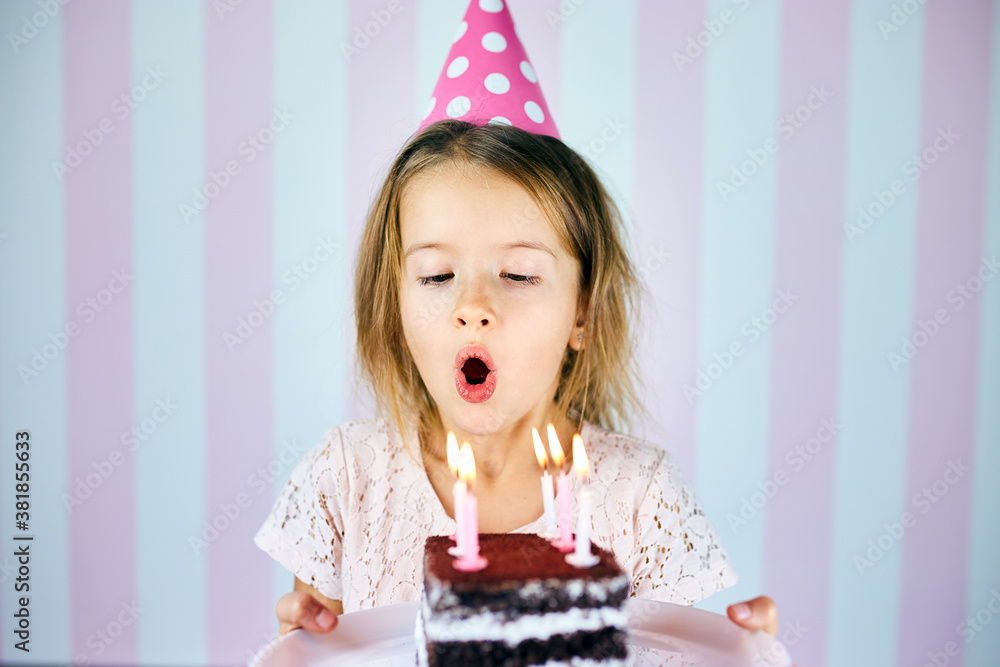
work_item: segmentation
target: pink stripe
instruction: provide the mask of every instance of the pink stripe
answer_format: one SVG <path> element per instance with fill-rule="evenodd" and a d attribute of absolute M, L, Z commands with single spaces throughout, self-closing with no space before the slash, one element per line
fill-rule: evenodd
<path fill-rule="evenodd" d="M 828 581 L 835 444 L 830 438 L 835 427 L 823 427 L 823 420 L 837 420 L 836 398 L 843 235 L 841 229 L 844 200 L 846 155 L 847 75 L 849 44 L 849 3 L 784 4 L 779 115 L 794 114 L 797 119 L 777 128 L 777 179 L 775 230 L 774 290 L 785 290 L 791 304 L 773 326 L 769 472 L 781 471 L 789 477 L 768 506 L 766 517 L 766 544 L 784 546 L 766 553 L 765 592 L 778 600 L 782 619 L 810 628 L 793 649 L 798 664 L 823 665 L 827 656 Z M 823 447 L 802 468 L 785 460 L 788 453 L 812 438 Z"/>
<path fill-rule="evenodd" d="M 82 331 L 67 348 L 67 435 L 68 467 L 67 494 L 75 494 L 78 480 L 92 476 L 96 489 L 70 514 L 72 653 L 105 664 L 135 664 L 137 652 L 136 624 L 118 625 L 118 616 L 135 598 L 133 461 L 126 453 L 118 467 L 108 461 L 113 449 L 125 453 L 119 437 L 133 422 L 132 285 L 112 284 L 118 293 L 109 290 L 114 271 L 132 272 L 130 124 L 111 112 L 112 102 L 130 89 L 130 4 L 122 1 L 66 5 L 63 9 L 63 73 L 65 142 L 86 152 L 92 143 L 97 146 L 78 164 L 73 157 L 66 163 L 79 165 L 64 177 L 66 233 L 66 317 Z M 115 128 L 99 140 L 109 123 Z"/>
<path fill-rule="evenodd" d="M 5 651 L 6 642 L 0 643 L 0 665 L 10 660 Z M 5 609 L 7 602 L 4 588 L 0 588 L 0 609 Z M 0 499 L 0 512 L 9 512 L 10 508 Z M 0 422 L 0 432 L 5 433 L 9 433 L 6 423 Z M 0 390 L 0 403 L 5 399 L 4 394 Z M 15 599 L 16 593 L 12 591 L 10 594 L 12 600 Z M 10 650 L 13 651 L 19 650 L 12 647 Z M 5 564 L 0 556 L 0 563 Z M 0 336 L 1 341 L 3 336 Z M 0 385 L 1 390 L 3 385 Z M 9 559 L 7 562 L 11 562 Z"/>
<path fill-rule="evenodd" d="M 209 659 L 214 664 L 246 662 L 246 648 L 256 648 L 261 637 L 275 629 L 271 591 L 271 560 L 253 547 L 253 536 L 270 508 L 268 494 L 257 496 L 246 483 L 250 475 L 273 459 L 273 325 L 265 306 L 258 308 L 253 303 L 269 300 L 272 287 L 272 179 L 275 143 L 248 143 L 251 134 L 278 143 L 282 138 L 259 134 L 269 127 L 276 106 L 282 105 L 273 99 L 273 4 L 269 1 L 244 3 L 221 20 L 211 4 L 205 4 L 206 56 L 205 87 L 205 175 L 224 169 L 228 161 L 237 162 L 241 170 L 209 204 L 204 217 L 206 296 L 206 412 L 207 416 L 206 519 L 225 527 L 207 549 Z M 244 343 L 228 347 L 223 333 L 236 335 L 239 318 L 256 326 Z M 248 508 L 239 508 L 242 493 L 254 503 Z M 293 119 L 285 132 L 296 132 Z M 291 114 L 306 112 L 289 107 Z"/>
<path fill-rule="evenodd" d="M 903 543 L 901 593 L 897 643 L 899 665 L 925 664 L 928 653 L 942 652 L 948 642 L 964 643 L 954 628 L 965 619 L 972 480 L 968 472 L 945 488 L 949 460 L 971 467 L 973 455 L 981 292 L 959 309 L 947 297 L 950 291 L 975 276 L 985 251 L 984 238 L 991 37 L 993 2 L 976 0 L 958 3 L 927 4 L 924 10 L 923 119 L 919 140 L 920 150 L 931 147 L 940 129 L 951 127 L 960 137 L 920 178 L 913 332 L 942 308 L 950 320 L 919 350 L 911 363 L 910 441 L 906 506 L 916 515 L 917 524 L 906 533 Z M 936 502 L 924 498 L 914 505 L 913 498 L 929 488 L 933 497 L 946 488 L 946 494 Z M 988 591 L 968 591 L 977 599 L 988 597 Z M 961 665 L 961 655 L 948 664 Z"/>
<path fill-rule="evenodd" d="M 353 56 L 348 65 L 349 91 L 349 131 L 345 132 L 348 150 L 348 189 L 349 193 L 347 239 L 352 252 L 356 251 L 369 206 L 382 184 L 392 160 L 417 128 L 420 120 L 412 101 L 416 98 L 417 3 L 404 3 L 402 12 L 389 22 L 362 52 Z M 385 11 L 386 4 L 380 0 L 350 0 L 348 34 L 353 35 L 356 27 L 364 30 L 365 24 L 373 20 L 371 12 Z M 361 396 L 356 389 L 350 366 L 343 379 L 349 398 L 343 412 L 351 419 L 362 418 L 368 411 L 361 408 Z M 352 320 L 346 323 L 351 359 L 355 354 Z M 353 277 L 349 266 L 342 267 L 344 284 L 349 284 Z M 448 50 L 444 47 L 441 51 L 441 67 Z"/>
<path fill-rule="evenodd" d="M 7 609 L 7 601 L 6 597 L 8 588 L 4 587 L 0 587 L 0 609 Z M 0 642 L 0 665 L 7 662 L 11 659 L 6 654 L 5 649 L 7 642 Z M 5 513 L 1 515 L 11 516 L 6 513 L 12 511 L 10 507 L 0 498 L 0 512 Z M 9 430 L 8 423 L 0 422 L 0 433 L 16 433 L 16 430 Z M 9 562 L 13 566 L 13 559 L 7 556 L 8 561 L 4 562 L 4 557 L 0 557 L 0 564 L 6 567 Z M 16 599 L 17 593 L 11 589 L 10 595 L 12 601 Z M 0 391 L 0 405 L 6 399 L 5 395 Z M 11 647 L 10 652 L 18 651 L 18 649 Z M 2 341 L 2 331 L 0 331 L 0 341 Z M 1 391 L 3 386 L 0 382 L 0 389 Z M 0 349 L 2 349 L 2 343 L 0 343 Z"/>
<path fill-rule="evenodd" d="M 643 353 L 664 371 L 644 379 L 651 394 L 647 407 L 664 430 L 646 437 L 668 449 L 691 480 L 695 475 L 697 406 L 686 399 L 681 388 L 686 383 L 693 383 L 697 373 L 704 140 L 705 58 L 699 58 L 679 71 L 671 57 L 674 49 L 700 30 L 706 14 L 705 3 L 676 0 L 666 3 L 640 3 L 638 10 L 638 62 L 635 136 L 643 138 L 635 144 L 636 165 L 657 165 L 656 169 L 636 168 L 635 173 L 636 257 L 653 301 L 662 340 L 669 343 Z M 652 251 L 671 254 L 665 260 Z"/>

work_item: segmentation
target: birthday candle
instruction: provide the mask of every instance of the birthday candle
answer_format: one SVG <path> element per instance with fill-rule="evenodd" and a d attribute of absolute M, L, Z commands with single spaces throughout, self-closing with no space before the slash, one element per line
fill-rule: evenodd
<path fill-rule="evenodd" d="M 459 570 L 467 572 L 482 570 L 488 563 L 486 559 L 480 556 L 479 550 L 478 527 L 478 503 L 471 487 L 475 477 L 475 469 L 474 458 L 471 448 L 467 443 L 463 443 L 460 456 L 459 470 L 461 478 L 469 486 L 465 501 L 465 518 L 461 556 L 453 562 L 453 567 Z"/>
<path fill-rule="evenodd" d="M 599 561 L 599 557 L 591 553 L 591 542 L 590 538 L 591 524 L 591 495 L 587 482 L 589 467 L 582 439 L 577 433 L 573 438 L 573 464 L 578 476 L 580 489 L 579 494 L 575 551 L 565 557 L 567 562 L 577 567 L 591 567 Z"/>
<path fill-rule="evenodd" d="M 468 495 L 467 484 L 460 479 L 455 484 L 453 488 L 454 511 L 457 528 L 455 534 L 451 537 L 456 542 L 455 546 L 449 548 L 449 554 L 456 556 L 461 556 L 464 552 L 466 542 L 465 531 L 465 525 L 467 521 L 467 513 Z"/>
<path fill-rule="evenodd" d="M 449 553 L 455 556 L 461 555 L 462 549 L 462 537 L 465 512 L 464 508 L 466 493 L 466 484 L 458 475 L 459 451 L 457 440 L 453 433 L 449 432 L 447 436 L 447 461 L 452 474 L 456 475 L 456 480 L 453 486 L 453 512 L 456 523 L 456 532 L 449 538 L 457 544 L 449 549 Z"/>
<path fill-rule="evenodd" d="M 553 480 L 547 469 L 548 458 L 546 454 L 539 435 L 537 429 L 532 428 L 532 437 L 536 456 L 543 471 L 541 481 L 545 526 L 543 537 L 550 539 L 555 538 L 558 534 L 555 508 Z"/>
<path fill-rule="evenodd" d="M 557 482 L 558 493 L 556 499 L 558 507 L 558 518 L 559 538 L 551 542 L 553 546 L 565 553 L 573 550 L 575 544 L 572 533 L 572 528 L 570 488 L 570 482 L 566 472 L 562 467 L 565 461 L 565 455 L 559 442 L 557 434 L 553 425 L 549 424 L 547 429 L 549 449 L 556 467 L 561 469 Z"/>

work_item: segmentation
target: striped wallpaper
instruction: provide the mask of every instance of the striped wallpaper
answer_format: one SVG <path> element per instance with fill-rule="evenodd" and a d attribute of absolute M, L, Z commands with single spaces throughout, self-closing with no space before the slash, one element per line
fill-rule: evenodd
<path fill-rule="evenodd" d="M 642 365 L 652 419 L 633 432 L 672 451 L 694 484 L 741 577 L 740 585 L 705 602 L 709 610 L 766 592 L 779 603 L 782 638 L 800 665 L 996 665 L 1000 652 L 1000 297 L 1000 5 L 986 0 L 861 0 L 815 3 L 768 0 L 510 0 L 515 20 L 565 141 L 592 160 L 629 218 L 629 240 L 652 305 L 643 323 Z M 393 154 L 415 130 L 467 0 L 123 1 L 6 0 L 0 4 L 0 428 L 0 659 L 12 663 L 239 665 L 275 635 L 273 605 L 292 580 L 250 541 L 295 462 L 330 425 L 372 414 L 352 379 L 351 265 L 366 207 Z M 16 432 L 31 440 L 31 653 L 17 650 L 14 468 Z"/>

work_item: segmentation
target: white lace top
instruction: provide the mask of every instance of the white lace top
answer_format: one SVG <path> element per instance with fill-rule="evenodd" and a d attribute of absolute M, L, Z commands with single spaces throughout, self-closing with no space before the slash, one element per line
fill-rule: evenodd
<path fill-rule="evenodd" d="M 456 522 L 446 514 L 419 459 L 406 451 L 419 452 L 416 429 L 410 429 L 405 445 L 397 429 L 384 419 L 348 422 L 329 430 L 296 467 L 256 537 L 254 542 L 293 574 L 331 599 L 341 600 L 345 612 L 420 599 L 423 547 L 427 536 L 453 534 Z M 610 550 L 631 579 L 632 596 L 690 605 L 739 581 L 715 531 L 670 455 L 657 447 L 585 422 L 581 431 L 591 468 L 589 481 L 595 501 L 591 539 L 598 545 Z M 512 532 L 543 532 L 545 519 L 541 518 Z M 576 475 L 570 474 L 575 517 Z"/>

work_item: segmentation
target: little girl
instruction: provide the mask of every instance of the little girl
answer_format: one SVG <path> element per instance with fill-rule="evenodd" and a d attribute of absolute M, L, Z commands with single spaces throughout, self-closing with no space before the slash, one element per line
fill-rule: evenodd
<path fill-rule="evenodd" d="M 669 453 L 616 431 L 642 410 L 637 395 L 632 323 L 640 289 L 622 242 L 620 214 L 589 165 L 559 139 L 504 125 L 441 120 L 417 135 L 398 155 L 369 214 L 360 246 L 354 293 L 359 365 L 384 419 L 348 422 L 330 430 L 296 467 L 254 542 L 295 575 L 294 588 L 276 605 L 281 634 L 298 627 L 319 633 L 334 629 L 338 614 L 420 598 L 423 548 L 427 536 L 453 533 L 452 475 L 446 460 L 446 434 L 451 432 L 474 449 L 480 532 L 544 532 L 543 507 L 531 429 L 553 424 L 567 454 L 574 433 L 581 433 L 591 466 L 589 484 L 599 502 L 593 517 L 592 540 L 612 553 L 631 578 L 632 596 L 689 605 L 738 582 L 718 537 Z M 768 597 L 729 606 L 729 617 L 743 627 L 777 633 L 777 608 Z"/>

